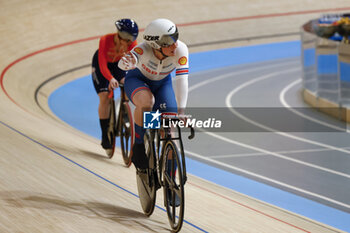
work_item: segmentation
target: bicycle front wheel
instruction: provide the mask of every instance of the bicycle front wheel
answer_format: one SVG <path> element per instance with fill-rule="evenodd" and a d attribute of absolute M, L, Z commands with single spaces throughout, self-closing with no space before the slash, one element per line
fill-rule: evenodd
<path fill-rule="evenodd" d="M 119 117 L 119 125 L 118 129 L 120 137 L 121 149 L 123 159 L 126 166 L 129 167 L 131 164 L 132 148 L 134 141 L 134 125 L 133 121 L 132 114 L 129 104 L 126 102 L 122 103 L 121 102 Z"/>
<path fill-rule="evenodd" d="M 163 149 L 164 153 L 163 154 L 162 164 L 163 176 L 164 204 L 166 208 L 169 222 L 174 232 L 179 232 L 183 224 L 185 199 L 184 194 L 184 186 L 182 169 L 181 162 L 178 151 L 176 145 L 173 141 L 168 141 L 165 145 Z"/>
<path fill-rule="evenodd" d="M 108 129 L 107 133 L 109 142 L 112 147 L 111 149 L 106 150 L 107 154 L 110 159 L 113 157 L 115 149 L 116 131 L 117 125 L 116 118 L 115 103 L 114 98 L 111 98 L 110 101 L 110 109 L 109 120 Z"/>

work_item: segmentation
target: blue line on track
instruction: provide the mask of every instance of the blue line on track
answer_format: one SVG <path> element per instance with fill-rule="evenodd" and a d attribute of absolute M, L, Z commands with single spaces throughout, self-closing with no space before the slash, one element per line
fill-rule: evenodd
<path fill-rule="evenodd" d="M 54 150 L 35 140 L 16 129 L 1 121 L 0 122 L 1 124 L 19 134 L 33 142 L 61 157 L 70 162 L 85 170 L 90 173 L 103 180 L 124 191 L 138 198 L 140 197 L 136 194 L 126 189 L 107 179 L 103 177 L 89 169 L 74 161 L 70 159 L 66 156 Z M 184 222 L 197 229 L 203 232 L 208 233 L 205 230 L 185 220 L 184 221 Z M 156 206 L 156 207 L 164 212 L 166 212 L 167 211 L 163 208 L 157 205 Z"/>

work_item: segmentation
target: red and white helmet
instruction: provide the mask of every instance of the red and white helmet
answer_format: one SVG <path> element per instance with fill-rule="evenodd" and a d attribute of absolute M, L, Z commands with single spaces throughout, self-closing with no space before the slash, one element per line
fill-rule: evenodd
<path fill-rule="evenodd" d="M 162 47 L 168 47 L 175 43 L 178 39 L 179 34 L 176 25 L 171 21 L 167 19 L 164 19 L 160 18 L 162 19 L 157 19 L 151 22 L 146 28 L 144 32 L 144 36 L 143 37 L 147 44 L 156 49 L 160 49 Z"/>

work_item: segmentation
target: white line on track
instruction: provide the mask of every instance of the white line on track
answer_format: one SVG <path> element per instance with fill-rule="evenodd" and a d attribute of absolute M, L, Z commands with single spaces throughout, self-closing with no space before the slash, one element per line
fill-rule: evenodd
<path fill-rule="evenodd" d="M 229 107 L 229 110 L 242 119 L 263 129 L 274 133 L 280 135 L 294 139 L 300 141 L 315 145 L 333 150 L 335 150 L 343 153 L 350 154 L 350 151 L 341 148 L 326 144 L 307 139 L 303 138 L 290 134 L 282 132 L 276 132 L 277 130 L 261 124 L 250 119 L 242 115 L 236 111 L 234 109 L 230 102 L 230 99 L 232 99 L 232 96 L 242 89 L 256 82 L 269 78 L 270 77 L 266 77 L 264 78 L 260 78 L 249 81 L 243 84 L 236 88 L 227 95 L 226 100 L 226 106 Z M 287 72 L 286 70 L 281 72 L 277 72 L 278 74 Z"/>
<path fill-rule="evenodd" d="M 290 69 L 271 73 L 252 80 L 248 81 L 237 87 L 228 94 L 225 101 L 226 105 L 233 114 L 244 120 L 249 123 L 276 134 L 290 138 L 307 143 L 343 152 L 350 154 L 350 152 L 346 150 L 325 144 L 318 142 L 295 136 L 287 133 L 281 132 L 277 132 L 277 130 L 264 125 L 257 122 L 246 117 L 240 113 L 235 110 L 232 105 L 230 100 L 232 99 L 233 95 L 237 93 L 244 88 L 255 83 L 283 74 L 295 71 L 299 69 L 292 68 L 294 69 Z M 299 164 L 317 169 L 337 175 L 345 177 L 350 179 L 350 174 L 340 172 L 330 169 L 326 168 L 310 163 L 300 160 L 292 158 L 270 151 L 256 147 L 240 143 L 238 143 L 242 146 L 250 149 L 269 154 L 276 157 L 294 162 Z M 233 142 L 233 141 L 229 139 L 226 141 L 237 145 L 237 142 Z"/>
<path fill-rule="evenodd" d="M 216 82 L 216 81 L 234 76 L 236 76 L 252 72 L 255 72 L 260 71 L 264 69 L 269 69 L 277 67 L 280 67 L 286 64 L 287 65 L 293 65 L 293 63 L 297 64 L 297 62 L 293 61 L 287 61 L 289 62 L 277 63 L 279 64 L 268 65 L 261 67 L 253 68 L 248 70 L 244 69 L 244 70 L 230 72 L 226 74 L 220 75 L 214 78 L 208 79 L 200 82 L 189 87 L 188 92 L 190 92 L 201 87 L 210 83 Z"/>
<path fill-rule="evenodd" d="M 218 159 L 219 158 L 230 158 L 243 157 L 256 156 L 260 156 L 269 155 L 267 154 L 258 152 L 256 153 L 248 153 L 234 154 L 218 155 L 212 156 L 208 156 L 206 157 Z M 323 149 L 319 148 L 321 149 L 311 149 L 295 150 L 281 151 L 277 151 L 274 153 L 285 154 L 291 154 L 306 153 L 319 152 L 323 152 L 332 151 L 332 149 Z M 342 149 L 350 149 L 350 147 L 345 147 Z"/>
<path fill-rule="evenodd" d="M 242 173 L 268 181 L 272 183 L 277 184 L 290 189 L 312 196 L 347 208 L 350 208 L 350 205 L 346 204 L 330 198 L 314 193 L 308 191 L 273 179 L 251 172 L 222 162 L 214 160 L 190 151 L 186 151 L 186 153 L 203 160 L 234 170 L 238 171 Z M 231 72 L 228 74 L 222 75 L 215 78 L 203 81 L 194 85 L 189 88 L 189 92 L 190 92 L 200 87 L 225 78 L 231 77 L 235 75 L 243 74 L 248 73 L 252 71 L 257 71 L 261 69 L 268 68 L 279 67 L 282 65 L 280 64 L 275 65 L 265 66 L 261 68 L 256 68 L 248 70 L 244 70 L 239 72 Z M 250 147 L 249 145 L 243 144 L 219 135 L 208 132 L 204 132 L 211 136 L 219 139 L 225 141 L 229 140 L 232 143 L 242 145 L 243 147 L 247 146 Z M 268 152 L 264 150 L 259 152 L 265 153 Z M 255 150 L 260 148 L 255 147 Z M 291 63 L 293 62 L 288 62 Z M 329 148 L 332 149 L 334 148 Z"/>
<path fill-rule="evenodd" d="M 343 131 L 346 129 L 339 127 L 336 126 L 313 118 L 294 109 L 289 105 L 285 99 L 285 96 L 288 91 L 293 87 L 301 82 L 301 79 L 297 79 L 285 87 L 280 93 L 279 99 L 283 106 L 284 106 L 297 115 L 309 120 L 336 130 Z M 349 132 L 349 130 L 346 130 L 346 132 Z"/>
<path fill-rule="evenodd" d="M 350 205 L 346 204 L 330 198 L 302 189 L 270 178 L 245 170 L 231 165 L 214 160 L 192 152 L 186 150 L 185 153 L 190 154 L 192 157 L 207 161 L 233 170 L 261 179 L 278 185 L 302 193 L 327 201 L 334 204 L 348 208 L 350 208 Z M 215 137 L 219 136 L 220 137 L 219 135 L 211 135 Z M 223 137 L 223 141 L 227 139 Z"/>

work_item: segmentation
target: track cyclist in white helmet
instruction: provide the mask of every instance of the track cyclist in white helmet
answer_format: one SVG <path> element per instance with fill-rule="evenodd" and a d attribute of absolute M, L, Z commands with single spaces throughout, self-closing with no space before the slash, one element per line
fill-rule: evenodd
<path fill-rule="evenodd" d="M 143 37 L 145 41 L 137 46 L 119 61 L 118 66 L 124 70 L 130 70 L 127 74 L 125 80 L 125 90 L 128 97 L 136 107 L 134 112 L 135 132 L 135 142 L 133 149 L 132 161 L 137 168 L 145 170 L 148 166 L 148 162 L 146 158 L 144 142 L 143 111 L 154 111 L 158 110 L 163 114 L 183 114 L 183 110 L 186 106 L 188 91 L 188 49 L 186 45 L 178 39 L 179 34 L 176 25 L 168 19 L 156 19 L 149 24 L 146 28 Z M 172 79 L 170 73 L 176 69 L 175 88 L 175 93 L 172 84 Z"/>

